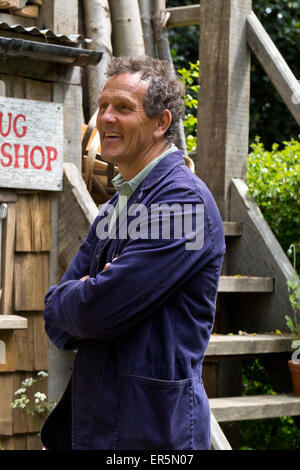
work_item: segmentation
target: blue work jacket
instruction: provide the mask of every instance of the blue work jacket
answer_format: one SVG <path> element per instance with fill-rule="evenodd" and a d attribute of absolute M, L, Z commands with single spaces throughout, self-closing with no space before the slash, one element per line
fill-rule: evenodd
<path fill-rule="evenodd" d="M 223 226 L 217 206 L 208 188 L 185 164 L 181 151 L 176 151 L 163 158 L 150 172 L 129 199 L 127 210 L 141 203 L 149 210 L 155 205 L 167 204 L 183 208 L 203 206 L 203 238 L 197 249 L 187 249 L 187 235 L 183 230 L 183 237 L 124 237 L 117 233 L 114 239 L 102 236 L 101 225 L 105 218 L 107 205 L 116 205 L 118 194 L 102 207 L 87 236 L 59 284 L 51 287 L 45 298 L 44 318 L 46 331 L 50 339 L 59 349 L 77 349 L 70 381 L 64 395 L 44 423 L 41 432 L 41 439 L 46 448 L 83 450 L 108 449 L 124 450 L 159 449 L 210 449 L 210 413 L 208 400 L 202 382 L 202 363 L 213 326 L 218 285 L 225 248 Z M 197 224 L 196 212 L 192 209 L 193 224 Z M 116 258 L 106 271 L 104 265 Z M 79 281 L 85 274 L 91 276 L 85 281 Z M 127 225 L 135 219 L 128 216 Z"/>

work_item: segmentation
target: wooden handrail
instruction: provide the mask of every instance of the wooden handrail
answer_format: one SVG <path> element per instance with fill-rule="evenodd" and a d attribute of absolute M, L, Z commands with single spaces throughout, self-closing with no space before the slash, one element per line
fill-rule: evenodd
<path fill-rule="evenodd" d="M 195 25 L 199 24 L 200 18 L 200 4 L 196 5 L 192 5 L 168 8 L 167 7 L 166 12 L 170 14 L 167 25 L 169 27 L 177 27 L 184 26 Z"/>
<path fill-rule="evenodd" d="M 300 84 L 294 75 L 282 56 L 263 26 L 253 11 L 247 16 L 247 25 L 246 30 L 248 43 L 251 49 L 256 56 L 276 89 L 298 124 L 300 125 Z"/>
<path fill-rule="evenodd" d="M 300 81 L 298 81 L 272 40 L 253 11 L 248 16 L 246 25 L 247 39 L 249 46 L 259 61 L 276 89 L 298 124 L 300 125 Z M 168 8 L 166 10 L 170 15 L 167 25 L 169 27 L 175 27 L 199 24 L 200 18 L 200 4 L 196 5 Z"/>

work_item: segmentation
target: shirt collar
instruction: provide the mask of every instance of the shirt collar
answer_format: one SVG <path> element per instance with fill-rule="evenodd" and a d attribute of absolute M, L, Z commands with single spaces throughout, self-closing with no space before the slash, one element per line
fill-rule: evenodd
<path fill-rule="evenodd" d="M 112 183 L 117 190 L 120 195 L 129 197 L 145 179 L 154 167 L 164 158 L 171 153 L 178 151 L 178 148 L 172 143 L 171 146 L 168 150 L 164 152 L 158 157 L 152 161 L 145 167 L 135 176 L 130 180 L 126 182 L 120 172 L 116 177 L 112 179 Z"/>

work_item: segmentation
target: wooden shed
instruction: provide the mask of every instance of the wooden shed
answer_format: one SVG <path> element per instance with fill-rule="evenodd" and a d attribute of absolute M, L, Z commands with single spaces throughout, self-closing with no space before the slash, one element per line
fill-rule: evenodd
<path fill-rule="evenodd" d="M 81 125 L 83 121 L 81 73 L 81 66 L 98 64 L 102 54 L 86 49 L 86 41 L 78 32 L 78 17 L 77 2 L 9 0 L 0 2 L 0 142 L 1 149 L 0 168 L 0 205 L 2 209 L 0 245 L 1 274 L 0 279 L 1 306 L 0 311 L 0 340 L 2 347 L 2 356 L 0 360 L 0 433 L 1 447 L 5 449 L 41 449 L 38 436 L 41 420 L 33 420 L 21 409 L 11 409 L 10 404 L 16 397 L 14 393 L 26 377 L 36 378 L 37 371 L 48 371 L 48 340 L 45 333 L 42 313 L 44 296 L 51 283 L 57 282 L 57 222 L 59 206 L 59 195 L 63 189 L 63 162 L 73 162 L 81 171 Z M 48 186 L 45 164 L 47 157 L 42 145 L 48 145 L 45 132 L 48 127 L 59 147 L 48 170 L 52 182 Z M 47 393 L 47 383 L 44 379 L 37 391 Z M 26 125 L 28 139 L 20 138 Z M 53 173 L 55 164 L 58 171 Z"/>

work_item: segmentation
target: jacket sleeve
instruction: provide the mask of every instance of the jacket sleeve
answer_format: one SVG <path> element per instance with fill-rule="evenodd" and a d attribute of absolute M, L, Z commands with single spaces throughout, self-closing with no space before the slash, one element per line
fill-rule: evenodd
<path fill-rule="evenodd" d="M 99 218 L 97 217 L 91 227 L 87 236 L 80 247 L 79 250 L 73 259 L 70 266 L 63 276 L 59 283 L 51 287 L 45 297 L 45 306 L 60 285 L 69 280 L 77 280 L 84 276 L 89 274 L 90 266 L 90 261 L 95 244 L 96 234 L 96 228 Z M 79 343 L 81 339 L 67 332 L 60 325 L 56 325 L 50 322 L 45 319 L 45 329 L 49 338 L 58 348 L 66 350 L 74 349 Z"/>
<path fill-rule="evenodd" d="M 203 246 L 197 249 L 186 249 L 186 237 L 167 239 L 140 238 L 136 239 L 129 238 L 122 252 L 116 261 L 111 264 L 108 270 L 98 273 L 95 278 L 90 278 L 83 282 L 79 280 L 67 280 L 58 286 L 46 302 L 44 316 L 47 323 L 67 332 L 72 336 L 95 339 L 107 339 L 116 337 L 154 312 L 175 290 L 214 258 L 219 257 L 224 253 L 224 235 L 221 219 L 216 208 L 216 214 L 208 213 L 212 211 L 204 205 L 204 241 Z M 159 201 L 150 201 L 153 203 L 166 203 L 170 205 L 176 203 L 181 205 L 188 204 L 193 205 L 201 203 L 199 196 L 189 189 L 172 188 L 164 191 L 163 195 L 159 194 Z M 213 229 L 209 219 L 215 219 Z M 148 226 L 151 222 L 151 215 L 148 215 Z"/>

